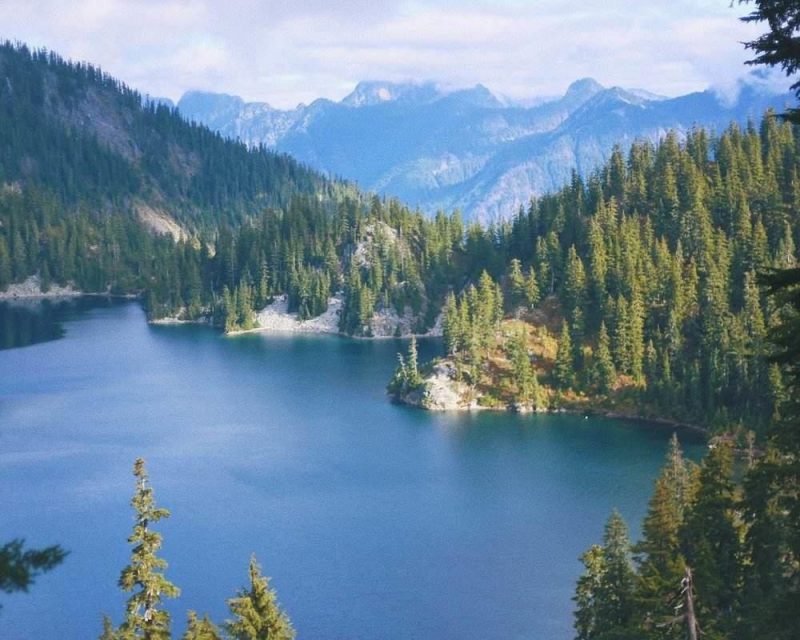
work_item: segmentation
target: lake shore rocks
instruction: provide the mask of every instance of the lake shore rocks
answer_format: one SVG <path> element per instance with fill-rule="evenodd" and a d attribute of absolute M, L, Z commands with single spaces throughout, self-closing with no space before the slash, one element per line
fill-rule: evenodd
<path fill-rule="evenodd" d="M 12 284 L 4 291 L 0 292 L 0 300 L 16 299 L 23 298 L 45 298 L 74 297 L 84 295 L 84 293 L 73 288 L 72 284 L 63 287 L 55 283 L 51 283 L 47 291 L 43 291 L 41 278 L 36 274 L 27 278 L 24 282 Z"/>

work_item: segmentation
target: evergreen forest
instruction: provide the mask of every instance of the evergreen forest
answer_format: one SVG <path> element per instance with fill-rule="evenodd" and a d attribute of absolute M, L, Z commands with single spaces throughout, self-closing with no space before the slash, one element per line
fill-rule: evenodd
<path fill-rule="evenodd" d="M 460 383 L 483 391 L 487 406 L 511 404 L 542 410 L 574 406 L 620 410 L 694 424 L 716 436 L 699 466 L 685 460 L 674 438 L 637 541 L 633 542 L 619 513 L 611 513 L 601 540 L 581 557 L 583 571 L 574 594 L 578 640 L 797 638 L 800 606 L 800 266 L 800 131 L 797 114 L 768 113 L 716 133 L 700 129 L 615 148 L 603 168 L 523 205 L 512 219 L 485 225 L 464 222 L 458 211 L 429 217 L 394 200 L 367 194 L 339 178 L 322 176 L 286 157 L 228 140 L 147 99 L 91 65 L 68 62 L 49 52 L 7 42 L 0 47 L 0 291 L 37 275 L 43 291 L 68 284 L 86 293 L 140 296 L 150 317 L 210 322 L 230 333 L 257 327 L 256 313 L 282 294 L 301 320 L 321 315 L 336 295 L 341 299 L 340 332 L 369 338 L 375 314 L 386 311 L 412 319 L 413 334 L 442 328 L 442 357 Z M 169 514 L 154 505 L 143 463 L 137 460 L 132 562 L 120 577 L 120 588 L 132 593 L 122 627 L 107 622 L 103 638 L 169 638 L 169 621 L 152 596 L 176 596 L 178 589 L 163 577 L 159 536 L 147 527 Z M 224 627 L 231 638 L 292 638 L 295 633 L 253 558 L 249 586 L 229 602 L 232 618 Z M 797 7 L 758 1 L 750 20 L 770 24 L 770 35 L 749 44 L 760 62 L 797 71 Z M 26 588 L 34 576 L 65 559 L 59 547 L 24 553 L 21 540 L 0 549 L 0 559 L 21 572 L 8 590 Z M 420 389 L 430 366 L 418 362 L 414 339 L 389 388 L 396 398 Z M 207 619 L 191 613 L 186 638 L 217 638 L 223 633 Z"/>
<path fill-rule="evenodd" d="M 735 124 L 717 135 L 703 130 L 615 149 L 605 166 L 586 180 L 577 176 L 561 191 L 533 200 L 510 221 L 484 226 L 463 223 L 457 211 L 429 218 L 394 201 L 359 193 L 354 187 L 316 175 L 287 158 L 225 140 L 142 97 L 91 66 L 65 62 L 52 54 L 6 43 L 0 54 L 3 150 L 0 211 L 0 289 L 37 273 L 43 286 L 72 284 L 82 291 L 142 295 L 150 317 L 208 318 L 229 331 L 255 327 L 255 312 L 281 293 L 301 319 L 320 315 L 337 292 L 343 297 L 339 329 L 347 335 L 370 335 L 372 314 L 384 308 L 412 317 L 418 334 L 432 327 L 444 306 L 445 349 L 462 363 L 466 380 L 480 377 L 502 318 L 518 317 L 535 336 L 542 325 L 558 346 L 529 373 L 555 389 L 596 395 L 623 390 L 626 402 L 688 422 L 720 427 L 747 423 L 749 429 L 763 430 L 776 412 L 784 391 L 779 369 L 765 360 L 765 333 L 780 322 L 782 310 L 765 298 L 756 279 L 767 269 L 793 267 L 797 259 L 800 155 L 795 127 L 770 113 L 742 128 Z M 155 233 L 142 222 L 142 209 L 164 211 L 182 229 L 178 237 Z M 115 122 L 109 129 L 77 124 L 88 117 Z M 500 339 L 511 362 L 512 339 Z"/>

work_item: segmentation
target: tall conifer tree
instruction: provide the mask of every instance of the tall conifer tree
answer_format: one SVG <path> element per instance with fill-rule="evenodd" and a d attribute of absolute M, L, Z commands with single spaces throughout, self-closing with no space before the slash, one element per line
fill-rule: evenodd
<path fill-rule="evenodd" d="M 133 546 L 130 563 L 121 573 L 119 584 L 123 591 L 131 593 L 126 605 L 126 615 L 118 634 L 119 640 L 127 640 L 138 638 L 145 640 L 168 640 L 170 636 L 170 615 L 161 605 L 164 597 L 176 598 L 181 591 L 163 575 L 168 563 L 157 555 L 162 543 L 162 535 L 150 527 L 170 515 L 168 510 L 156 506 L 152 489 L 149 485 L 144 459 L 138 458 L 134 464 L 134 475 L 136 479 L 136 488 L 131 503 L 135 513 L 134 529 L 127 541 Z"/>
<path fill-rule="evenodd" d="M 261 574 L 261 569 L 254 556 L 250 559 L 249 570 L 250 587 L 241 590 L 238 596 L 229 600 L 228 604 L 233 617 L 225 623 L 225 628 L 232 640 L 294 640 L 295 632 L 288 617 L 280 608 L 275 591 L 270 589 L 268 579 Z"/>

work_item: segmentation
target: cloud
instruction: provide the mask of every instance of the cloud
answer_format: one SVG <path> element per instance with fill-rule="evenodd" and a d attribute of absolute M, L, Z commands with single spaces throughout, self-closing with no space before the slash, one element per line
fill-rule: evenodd
<path fill-rule="evenodd" d="M 741 44 L 763 30 L 757 25 L 740 23 L 741 8 L 718 0 L 654 0 L 645 4 L 615 0 L 586 0 L 578 5 L 557 0 L 445 0 L 384 3 L 364 0 L 167 0 L 6 0 L 0 6 L 2 36 L 53 49 L 68 57 L 94 62 L 141 91 L 174 99 L 190 88 L 222 91 L 284 107 L 323 96 L 338 100 L 362 79 L 432 80 L 446 86 L 470 86 L 481 82 L 497 92 L 514 97 L 559 94 L 574 79 L 592 75 L 604 84 L 644 88 L 669 96 L 718 84 L 732 83 L 746 72 L 743 63 L 749 56 Z"/>

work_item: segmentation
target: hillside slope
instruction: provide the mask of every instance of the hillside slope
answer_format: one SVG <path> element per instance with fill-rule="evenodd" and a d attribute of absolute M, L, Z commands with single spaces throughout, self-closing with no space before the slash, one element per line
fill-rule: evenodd
<path fill-rule="evenodd" d="M 284 155 L 260 149 L 248 150 L 244 145 L 226 140 L 202 126 L 187 122 L 165 104 L 144 101 L 140 94 L 92 65 L 68 63 L 54 54 L 7 43 L 0 45 L 0 183 L 19 186 L 34 185 L 53 194 L 65 207 L 86 203 L 94 212 L 113 211 L 135 214 L 159 231 L 196 230 L 217 226 L 221 221 L 236 222 L 258 213 L 265 207 L 285 207 L 296 194 L 327 198 L 336 189 L 331 182 Z"/>

